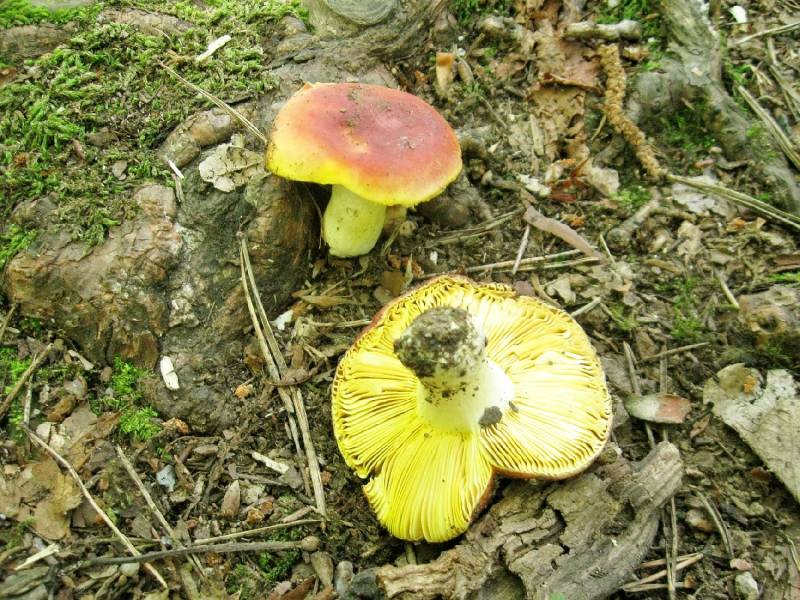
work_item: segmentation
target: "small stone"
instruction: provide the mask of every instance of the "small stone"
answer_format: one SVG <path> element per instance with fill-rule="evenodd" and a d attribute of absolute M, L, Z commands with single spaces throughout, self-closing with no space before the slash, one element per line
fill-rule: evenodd
<path fill-rule="evenodd" d="M 140 567 L 140 563 L 125 563 L 120 566 L 120 573 L 128 577 L 134 577 L 138 572 Z"/>
<path fill-rule="evenodd" d="M 377 575 L 378 569 L 375 567 L 363 570 L 354 575 L 351 584 L 351 592 L 360 598 L 365 598 L 373 600 L 377 600 L 382 597 L 380 589 L 377 582 Z"/>
<path fill-rule="evenodd" d="M 350 588 L 354 572 L 354 567 L 352 562 L 348 561 L 342 561 L 337 564 L 335 571 L 334 586 L 336 592 L 340 598 L 345 598 Z"/>
<path fill-rule="evenodd" d="M 177 483 L 175 471 L 173 465 L 167 465 L 156 474 L 156 481 L 170 492 L 173 491 Z"/>
<path fill-rule="evenodd" d="M 705 511 L 698 509 L 690 509 L 686 514 L 686 522 L 694 529 L 708 533 L 714 531 L 714 525 L 706 517 Z"/>
<path fill-rule="evenodd" d="M 332 586 L 334 573 L 334 566 L 331 556 L 326 552 L 322 551 L 318 551 L 311 554 L 310 559 L 312 566 L 322 587 Z"/>
<path fill-rule="evenodd" d="M 734 582 L 737 597 L 742 600 L 758 600 L 760 594 L 758 585 L 752 574 L 748 570 L 737 575 Z"/>
<path fill-rule="evenodd" d="M 220 508 L 219 515 L 221 518 L 232 519 L 236 517 L 240 508 L 241 498 L 240 484 L 238 480 L 234 480 L 230 485 L 225 494 Z"/>

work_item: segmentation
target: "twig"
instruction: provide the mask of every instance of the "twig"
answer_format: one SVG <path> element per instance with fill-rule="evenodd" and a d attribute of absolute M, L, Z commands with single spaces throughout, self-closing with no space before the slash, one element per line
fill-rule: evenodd
<path fill-rule="evenodd" d="M 183 548 L 184 546 L 176 535 L 174 530 L 156 505 L 147 489 L 138 474 L 120 446 L 116 444 L 115 449 L 118 457 L 126 471 L 135 484 L 142 495 L 148 507 L 160 524 L 163 529 L 171 539 L 176 547 Z M 195 557 L 191 557 L 191 564 L 201 576 L 205 577 L 202 567 Z"/>
<path fill-rule="evenodd" d="M 641 585 L 645 585 L 654 582 L 667 575 L 667 569 L 662 569 L 646 577 L 630 583 L 623 586 L 622 590 L 629 591 L 629 587 L 633 587 Z M 703 553 L 696 553 L 683 556 L 677 558 L 678 561 L 674 568 L 675 572 L 682 570 L 704 558 Z M 667 564 L 664 559 L 660 559 L 641 564 L 640 567 L 645 568 L 652 566 L 658 566 Z M 676 583 L 675 586 L 677 587 L 680 585 Z"/>
<path fill-rule="evenodd" d="M 792 142 L 773 118 L 749 92 L 743 86 L 739 85 L 736 90 L 760 119 L 774 140 L 779 146 L 790 161 L 794 164 L 796 168 L 800 169 L 800 154 L 796 151 Z"/>
<path fill-rule="evenodd" d="M 740 45 L 757 38 L 765 36 L 778 35 L 792 31 L 796 29 L 800 29 L 800 22 L 798 22 L 776 27 L 752 34 L 739 39 L 734 42 L 735 45 Z"/>
<path fill-rule="evenodd" d="M 31 566 L 37 562 L 61 551 L 61 547 L 57 544 L 54 543 L 49 545 L 30 556 L 25 561 L 14 567 L 14 571 L 18 571 L 23 570 Z"/>
<path fill-rule="evenodd" d="M 145 562 L 165 558 L 212 552 L 219 553 L 244 552 L 251 551 L 281 551 L 299 548 L 306 551 L 313 552 L 319 548 L 319 539 L 314 536 L 309 536 L 299 541 L 270 541 L 223 544 L 195 545 L 191 547 L 152 552 L 126 557 L 102 557 L 90 559 L 84 562 L 81 566 L 107 565 Z"/>
<path fill-rule="evenodd" d="M 712 519 L 719 533 L 731 561 L 735 556 L 727 527 L 717 509 L 710 502 L 702 492 L 696 489 L 695 491 Z"/>
<path fill-rule="evenodd" d="M 717 279 L 719 282 L 723 292 L 726 297 L 732 306 L 734 306 L 737 310 L 741 309 L 739 303 L 733 294 L 723 276 L 721 272 L 717 270 L 716 275 Z"/>
<path fill-rule="evenodd" d="M 661 195 L 655 187 L 650 189 L 651 198 L 643 205 L 630 217 L 617 226 L 608 231 L 606 237 L 611 245 L 616 249 L 627 249 L 633 237 L 634 232 L 639 229 L 644 222 L 661 206 Z"/>
<path fill-rule="evenodd" d="M 371 319 L 359 319 L 361 320 L 356 320 L 336 322 L 319 322 L 310 320 L 306 322 L 313 326 L 318 327 L 346 328 L 363 327 L 371 323 Z"/>
<path fill-rule="evenodd" d="M 520 261 L 520 271 L 522 266 L 533 265 L 549 261 L 553 261 L 581 254 L 579 250 L 570 250 L 568 251 L 534 257 L 525 258 Z M 464 269 L 463 273 L 474 273 L 489 269 L 503 270 L 514 267 L 515 260 L 508 260 L 494 263 L 490 263 L 468 267 Z M 428 273 L 417 278 L 420 279 L 427 279 L 440 276 L 442 273 Z"/>
<path fill-rule="evenodd" d="M 719 184 L 710 183 L 706 181 L 672 174 L 668 174 L 667 179 L 674 182 L 678 182 L 725 199 L 748 208 L 762 215 L 794 228 L 800 231 L 800 217 L 781 210 L 748 195 L 725 187 Z"/>
<path fill-rule="evenodd" d="M 266 136 L 257 129 L 254 124 L 238 111 L 224 102 L 198 86 L 187 80 L 170 67 L 160 61 L 157 61 L 160 66 L 182 83 L 209 100 L 237 120 L 249 131 L 266 146 L 268 142 Z"/>
<path fill-rule="evenodd" d="M 56 461 L 69 472 L 78 485 L 83 495 L 92 507 L 101 518 L 132 555 L 137 558 L 143 555 L 135 548 L 129 540 L 117 527 L 103 510 L 99 506 L 94 499 L 71 464 L 53 449 L 48 443 L 43 440 L 26 425 L 22 423 L 21 427 L 25 432 L 31 441 L 42 448 Z M 168 589 L 167 583 L 153 565 L 147 564 L 144 566 L 155 578 L 160 583 L 164 589 Z"/>
<path fill-rule="evenodd" d="M 437 238 L 425 243 L 424 246 L 427 247 L 452 243 L 457 243 L 470 238 L 475 237 L 496 228 L 505 223 L 513 219 L 522 213 L 522 209 L 518 208 L 493 219 L 483 222 L 478 225 L 460 230 L 454 231 L 447 235 Z"/>
<path fill-rule="evenodd" d="M 16 311 L 17 305 L 14 303 L 6 314 L 0 326 L 0 343 L 2 343 L 6 330 L 11 319 L 15 311 Z"/>
<path fill-rule="evenodd" d="M 617 41 L 621 39 L 636 41 L 641 39 L 642 33 L 641 25 L 636 21 L 627 19 L 616 23 L 608 24 L 602 24 L 586 21 L 577 22 L 568 24 L 564 30 L 563 37 L 569 39 L 601 39 L 607 41 Z"/>
<path fill-rule="evenodd" d="M 709 342 L 700 342 L 666 350 L 650 356 L 641 358 L 641 362 L 650 362 L 658 359 L 705 346 L 709 345 Z"/>
<path fill-rule="evenodd" d="M 796 120 L 800 120 L 800 94 L 793 88 L 791 84 L 784 76 L 776 66 L 771 64 L 769 68 L 784 96 L 786 104 Z"/>
<path fill-rule="evenodd" d="M 518 249 L 518 250 L 512 270 L 512 275 L 518 271 L 523 255 L 527 248 L 529 240 L 531 226 L 527 223 Z"/>
<path fill-rule="evenodd" d="M 10 391 L 0 406 L 0 420 L 4 417 L 9 408 L 19 392 L 28 380 L 48 356 L 53 344 L 49 343 L 44 350 L 34 356 L 31 363 L 21 376 L 14 386 Z"/>
<path fill-rule="evenodd" d="M 602 298 L 598 296 L 591 301 L 587 304 L 581 307 L 570 313 L 570 316 L 575 317 L 581 315 L 590 311 L 600 304 L 602 302 Z"/>
<path fill-rule="evenodd" d="M 210 544 L 228 540 L 237 539 L 259 534 L 278 529 L 288 528 L 297 526 L 322 523 L 320 519 L 306 519 L 304 520 L 298 520 L 284 523 L 280 523 L 253 529 L 208 538 L 196 539 L 195 544 L 199 545 Z"/>
<path fill-rule="evenodd" d="M 633 352 L 630 346 L 627 342 L 623 342 L 623 348 L 626 360 L 626 362 L 634 394 L 637 396 L 641 396 L 641 388 L 637 373 L 636 372 L 635 359 Z M 651 449 L 655 447 L 655 439 L 650 424 L 646 421 L 644 421 L 645 429 Z"/>
<path fill-rule="evenodd" d="M 246 240 L 243 236 L 240 242 L 240 253 L 243 285 L 254 327 L 257 332 L 263 330 L 259 340 L 268 370 L 273 381 L 282 381 L 287 368 L 259 295 L 249 258 Z M 311 436 L 307 415 L 300 390 L 295 386 L 289 388 L 277 387 L 278 392 L 286 404 L 293 408 L 302 436 L 316 504 L 317 511 L 322 515 L 326 516 L 326 505 L 322 480 L 316 453 Z"/>

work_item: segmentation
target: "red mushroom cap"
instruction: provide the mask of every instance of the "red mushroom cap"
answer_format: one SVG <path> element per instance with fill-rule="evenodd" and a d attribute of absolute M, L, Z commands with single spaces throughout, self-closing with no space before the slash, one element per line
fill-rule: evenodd
<path fill-rule="evenodd" d="M 459 143 L 451 127 L 435 109 L 416 96 L 397 90 L 375 85 L 348 83 L 308 84 L 288 100 L 274 121 L 267 151 L 267 168 L 275 174 L 290 179 L 326 184 L 339 184 L 366 199 L 378 203 L 412 206 L 438 195 L 458 175 L 462 166 Z"/>

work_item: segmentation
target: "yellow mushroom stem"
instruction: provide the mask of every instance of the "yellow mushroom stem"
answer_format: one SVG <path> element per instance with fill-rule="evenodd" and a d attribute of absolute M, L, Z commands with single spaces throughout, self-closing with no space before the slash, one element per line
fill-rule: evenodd
<path fill-rule="evenodd" d="M 452 432 L 478 432 L 481 427 L 498 423 L 509 408 L 513 409 L 514 386 L 503 370 L 486 355 L 486 336 L 477 329 L 469 313 L 462 309 L 450 307 L 436 307 L 423 312 L 394 342 L 395 352 L 402 363 L 415 373 L 421 384 L 418 391 L 417 408 L 418 415 L 436 429 Z"/>
<path fill-rule="evenodd" d="M 368 200 L 341 185 L 333 185 L 331 198 L 324 213 L 322 223 L 322 234 L 333 256 L 342 257 L 360 256 L 369 253 L 376 243 L 381 233 L 385 218 L 386 206 Z"/>

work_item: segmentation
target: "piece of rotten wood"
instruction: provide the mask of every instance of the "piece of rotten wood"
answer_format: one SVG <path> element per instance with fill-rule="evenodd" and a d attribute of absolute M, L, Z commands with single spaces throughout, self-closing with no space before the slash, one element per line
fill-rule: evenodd
<path fill-rule="evenodd" d="M 605 598 L 628 582 L 650 547 L 657 532 L 661 508 L 680 487 L 682 466 L 678 449 L 668 442 L 661 442 L 640 462 L 636 463 L 620 458 L 610 464 L 600 465 L 579 477 L 563 482 L 513 482 L 506 490 L 503 498 L 472 526 L 460 543 L 431 563 L 399 567 L 388 565 L 380 569 L 378 579 L 388 597 L 435 598 L 501 597 L 506 599 L 543 598 L 556 593 L 572 600 L 591 600 Z"/>

